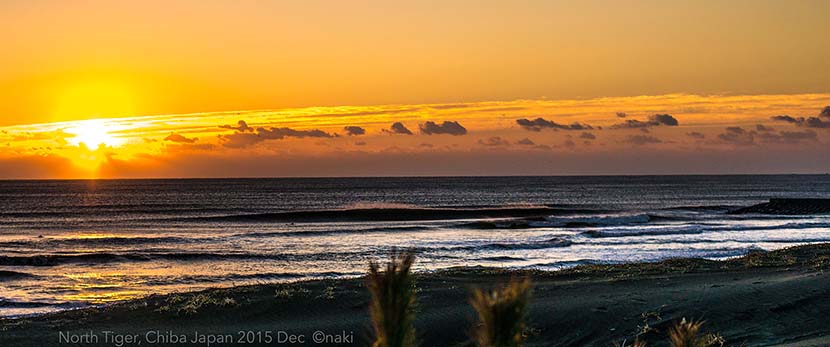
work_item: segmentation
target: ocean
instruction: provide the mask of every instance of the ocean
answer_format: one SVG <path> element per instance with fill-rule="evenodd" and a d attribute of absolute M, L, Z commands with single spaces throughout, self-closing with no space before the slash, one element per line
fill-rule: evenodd
<path fill-rule="evenodd" d="M 103 304 L 152 294 L 187 291 L 220 286 L 358 276 L 366 272 L 369 262 L 402 250 L 416 252 L 418 272 L 461 266 L 481 266 L 556 270 L 581 264 L 653 261 L 675 257 L 730 258 L 755 250 L 770 250 L 800 244 L 830 241 L 830 216 L 786 216 L 727 214 L 732 210 L 778 197 L 830 198 L 830 175 L 744 175 L 738 176 L 472 177 L 389 178 L 182 179 L 29 181 L 0 181 L 0 316 L 24 315 Z"/>

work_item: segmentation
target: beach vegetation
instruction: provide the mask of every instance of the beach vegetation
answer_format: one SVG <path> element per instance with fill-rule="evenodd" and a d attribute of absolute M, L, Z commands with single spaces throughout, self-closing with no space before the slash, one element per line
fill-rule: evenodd
<path fill-rule="evenodd" d="M 197 314 L 200 310 L 211 307 L 216 308 L 221 308 L 234 307 L 238 305 L 235 299 L 218 293 L 208 292 L 201 292 L 190 294 L 175 294 L 171 295 L 165 300 L 165 304 L 154 311 L 164 313 L 171 312 L 177 315 L 192 315 Z"/>
<path fill-rule="evenodd" d="M 374 347 L 410 347 L 416 345 L 416 334 L 414 326 L 415 284 L 411 269 L 416 257 L 410 253 L 393 254 L 383 270 L 376 262 L 371 262 L 369 267 L 368 284 L 367 284 L 371 297 L 369 308 L 371 320 L 375 335 Z"/>
<path fill-rule="evenodd" d="M 514 280 L 503 286 L 490 290 L 474 289 L 470 302 L 478 316 L 479 322 L 474 329 L 473 337 L 479 347 L 518 347 L 523 346 L 526 337 L 525 330 L 525 318 L 531 290 L 531 282 L 528 278 L 521 280 Z"/>
<path fill-rule="evenodd" d="M 307 289 L 297 285 L 285 285 L 280 288 L 275 290 L 274 297 L 278 299 L 291 299 L 300 296 L 305 296 L 310 295 L 311 291 Z"/>
<path fill-rule="evenodd" d="M 724 345 L 725 341 L 719 334 L 701 334 L 700 330 L 705 321 L 697 320 L 687 320 L 684 318 L 673 326 L 669 329 L 669 339 L 671 347 L 720 347 Z"/>

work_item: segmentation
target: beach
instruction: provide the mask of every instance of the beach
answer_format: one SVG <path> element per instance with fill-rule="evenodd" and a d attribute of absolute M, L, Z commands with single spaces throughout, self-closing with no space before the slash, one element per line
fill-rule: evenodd
<path fill-rule="evenodd" d="M 475 318 L 468 302 L 471 288 L 487 288 L 512 278 L 528 276 L 534 283 L 528 318 L 528 346 L 609 346 L 631 340 L 638 335 L 652 346 L 664 346 L 667 327 L 681 318 L 705 320 L 704 330 L 722 335 L 729 346 L 825 346 L 830 343 L 830 325 L 823 319 L 830 306 L 830 244 L 818 244 L 793 247 L 769 252 L 755 252 L 743 257 L 719 261 L 696 259 L 672 259 L 659 262 L 610 265 L 584 265 L 561 271 L 523 271 L 486 268 L 456 268 L 418 274 L 416 328 L 421 346 L 470 346 L 469 333 Z M 98 343 L 69 343 L 60 345 L 97 346 L 116 345 L 114 340 L 104 341 L 106 332 L 114 336 L 132 336 L 143 345 L 206 345 L 212 336 L 212 345 L 238 345 L 241 338 L 253 345 L 367 345 L 371 334 L 367 309 L 368 299 L 364 278 L 308 281 L 287 284 L 265 284 L 164 295 L 155 295 L 97 308 L 86 308 L 25 318 L 3 319 L 0 346 L 57 346 L 62 332 L 65 338 L 96 335 Z M 315 333 L 332 339 L 320 344 L 314 342 Z M 232 336 L 231 342 L 218 340 L 222 336 Z M 266 335 L 273 337 L 269 344 L 264 341 Z M 346 337 L 335 342 L 335 336 Z M 304 337 L 305 344 L 295 340 Z"/>

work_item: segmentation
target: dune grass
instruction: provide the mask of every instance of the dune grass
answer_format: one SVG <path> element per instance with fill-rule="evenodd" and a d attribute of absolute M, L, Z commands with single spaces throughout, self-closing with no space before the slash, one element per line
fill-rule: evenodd
<path fill-rule="evenodd" d="M 369 265 L 368 286 L 371 295 L 370 308 L 371 321 L 375 334 L 375 340 L 372 347 L 411 347 L 416 345 L 416 337 L 413 323 L 414 319 L 415 292 L 413 276 L 410 271 L 415 259 L 413 254 L 404 253 L 394 255 L 386 265 L 385 270 L 381 272 L 381 266 L 373 262 Z"/>
<path fill-rule="evenodd" d="M 669 335 L 670 345 L 673 347 L 708 347 L 723 346 L 724 342 L 723 338 L 716 334 L 701 334 L 700 331 L 705 321 L 697 320 L 698 321 L 690 320 L 688 321 L 684 318 L 669 329 Z"/>
<path fill-rule="evenodd" d="M 474 329 L 473 336 L 478 346 L 483 347 L 518 347 L 523 346 L 525 338 L 524 334 L 525 326 L 524 322 L 530 294 L 531 284 L 529 279 L 514 280 L 504 286 L 488 291 L 478 289 L 473 291 L 471 303 L 479 318 L 479 323 Z"/>

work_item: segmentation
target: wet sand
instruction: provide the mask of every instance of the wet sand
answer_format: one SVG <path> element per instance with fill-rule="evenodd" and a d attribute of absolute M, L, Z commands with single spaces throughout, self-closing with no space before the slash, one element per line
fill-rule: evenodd
<path fill-rule="evenodd" d="M 721 333 L 729 346 L 830 346 L 830 272 L 830 244 L 821 244 L 757 253 L 726 261 L 710 261 L 698 259 L 675 259 L 661 262 L 617 265 L 589 265 L 558 272 L 513 271 L 479 268 L 463 268 L 418 275 L 418 309 L 416 325 L 422 346 L 471 346 L 468 333 L 474 321 L 473 311 L 467 303 L 470 287 L 488 287 L 516 276 L 530 276 L 535 282 L 529 318 L 528 346 L 610 346 L 638 335 L 649 341 L 649 346 L 665 346 L 666 328 L 681 317 L 706 319 L 705 331 Z M 190 343 L 196 331 L 206 340 L 213 336 L 213 346 L 238 345 L 239 339 L 255 342 L 243 345 L 367 345 L 370 334 L 367 309 L 368 301 L 363 279 L 314 281 L 291 284 L 268 284 L 167 295 L 157 295 L 107 306 L 1 321 L 0 346 L 115 346 L 114 334 L 135 336 L 142 346 L 163 346 L 207 345 Z M 97 336 L 97 343 L 59 343 L 62 331 L 66 337 L 83 339 L 84 334 Z M 326 333 L 331 342 L 339 335 L 341 343 L 313 344 L 315 331 Z M 281 331 L 296 337 L 303 336 L 306 343 L 280 344 L 277 339 L 286 337 Z M 185 343 L 171 342 L 170 334 L 187 336 Z M 222 344 L 217 338 L 229 334 L 234 342 Z M 105 330 L 113 332 L 106 341 Z"/>

